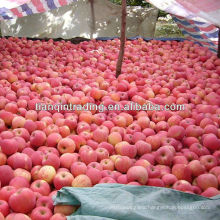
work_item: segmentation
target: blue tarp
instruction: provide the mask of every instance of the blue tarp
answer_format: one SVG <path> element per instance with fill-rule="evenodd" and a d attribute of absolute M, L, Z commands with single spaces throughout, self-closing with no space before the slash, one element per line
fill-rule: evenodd
<path fill-rule="evenodd" d="M 117 184 L 98 184 L 93 187 L 84 188 L 70 187 L 65 187 L 59 190 L 54 204 L 62 204 L 80 206 L 80 208 L 71 216 L 66 219 L 70 220 L 100 220 L 168 220 L 219 220 L 220 212 L 220 196 L 208 198 L 167 188 L 146 186 L 140 186 Z"/>

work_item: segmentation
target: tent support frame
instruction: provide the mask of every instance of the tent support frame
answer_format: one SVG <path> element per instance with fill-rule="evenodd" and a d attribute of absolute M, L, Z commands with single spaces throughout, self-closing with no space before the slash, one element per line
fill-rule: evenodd
<path fill-rule="evenodd" d="M 122 11 L 121 28 L 121 32 L 120 45 L 120 49 L 117 63 L 116 68 L 116 77 L 118 77 L 121 73 L 122 66 L 124 54 L 125 47 L 126 35 L 126 18 L 127 14 L 126 10 L 127 6 L 126 4 L 126 0 L 122 0 Z"/>
<path fill-rule="evenodd" d="M 88 0 L 90 1 L 91 11 L 91 20 L 92 18 L 91 31 L 90 38 L 93 39 L 93 37 L 95 30 L 95 17 L 94 4 L 94 0 Z"/>
<path fill-rule="evenodd" d="M 219 59 L 220 57 L 220 28 L 217 29 L 219 29 L 218 34 L 218 50 L 217 55 Z"/>

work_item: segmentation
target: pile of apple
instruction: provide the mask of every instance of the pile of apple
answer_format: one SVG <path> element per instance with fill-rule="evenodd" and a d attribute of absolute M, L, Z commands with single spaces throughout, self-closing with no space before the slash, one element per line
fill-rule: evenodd
<path fill-rule="evenodd" d="M 52 198 L 64 186 L 81 187 L 91 187 L 100 183 L 115 183 L 164 187 L 209 197 L 220 194 L 220 61 L 214 53 L 191 42 L 187 41 L 182 42 L 170 41 L 163 42 L 154 40 L 146 42 L 141 39 L 126 42 L 126 47 L 122 74 L 116 79 L 115 70 L 120 44 L 119 40 L 98 41 L 93 40 L 75 45 L 67 41 L 36 41 L 14 38 L 1 38 L 0 43 L 0 219 L 15 220 L 24 219 L 43 220 L 62 220 L 75 211 L 78 207 L 63 205 L 54 206 Z M 91 111 L 36 111 L 35 107 L 36 103 L 54 104 L 78 104 L 83 105 L 87 103 L 102 104 L 106 106 L 117 104 L 123 106 L 132 102 L 142 105 L 150 102 L 162 106 L 166 104 L 183 104 L 186 109 L 175 111 L 138 111 L 134 110 L 124 111 L 119 109 L 101 112 L 95 109 Z"/>

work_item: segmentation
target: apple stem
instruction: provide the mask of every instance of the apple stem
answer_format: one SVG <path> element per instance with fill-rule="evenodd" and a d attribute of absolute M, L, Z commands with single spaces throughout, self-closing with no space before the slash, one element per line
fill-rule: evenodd
<path fill-rule="evenodd" d="M 126 0 L 122 0 L 122 11 L 121 28 L 121 32 L 120 45 L 120 49 L 117 63 L 116 70 L 116 77 L 118 77 L 121 73 L 122 64 L 124 55 L 125 44 L 126 38 L 126 14 L 127 16 L 126 9 Z"/>

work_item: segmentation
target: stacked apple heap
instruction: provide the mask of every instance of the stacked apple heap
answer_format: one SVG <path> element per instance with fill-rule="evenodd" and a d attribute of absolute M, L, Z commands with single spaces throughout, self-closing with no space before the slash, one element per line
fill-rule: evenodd
<path fill-rule="evenodd" d="M 2 38 L 0 42 L 0 199 L 0 219 L 7 216 L 6 220 L 17 219 L 31 219 L 35 220 L 56 219 L 66 219 L 65 215 L 71 214 L 77 207 L 61 205 L 53 207 L 52 196 L 60 189 L 65 186 L 82 187 L 90 187 L 99 183 L 119 183 L 124 184 L 169 187 L 174 189 L 209 197 L 219 194 L 220 172 L 220 60 L 210 51 L 188 41 L 183 42 L 169 41 L 164 42 L 153 40 L 147 43 L 141 39 L 126 42 L 125 56 L 122 74 L 116 79 L 115 70 L 120 42 L 116 40 L 83 42 L 77 45 L 62 41 L 58 42 L 11 38 L 7 39 Z M 58 104 L 81 104 L 92 103 L 105 105 L 116 104 L 123 106 L 132 102 L 142 105 L 149 101 L 162 106 L 166 104 L 184 104 L 186 109 L 175 111 L 124 111 L 118 110 L 101 112 L 97 110 L 85 111 L 35 111 L 35 103 Z"/>

